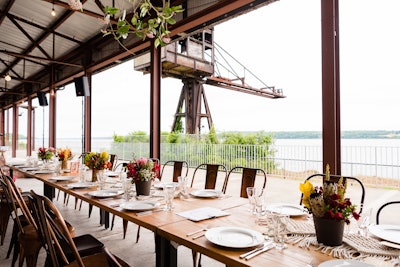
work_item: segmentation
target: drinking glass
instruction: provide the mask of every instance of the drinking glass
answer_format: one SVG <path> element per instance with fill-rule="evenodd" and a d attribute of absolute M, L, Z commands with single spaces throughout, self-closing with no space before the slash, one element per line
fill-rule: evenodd
<path fill-rule="evenodd" d="M 254 200 L 255 210 L 255 212 L 258 217 L 264 216 L 266 212 L 266 203 L 264 195 L 259 195 L 257 194 L 253 196 Z"/>
<path fill-rule="evenodd" d="M 358 227 L 358 231 L 359 235 L 366 237 L 368 236 L 368 227 L 371 223 L 371 217 L 372 209 L 370 208 L 366 210 L 364 210 L 364 211 L 360 216 L 359 220 L 357 222 Z"/>
<path fill-rule="evenodd" d="M 274 235 L 274 242 L 276 246 L 276 249 L 281 250 L 282 250 L 288 247 L 285 243 L 287 235 L 287 226 L 289 218 L 289 216 L 285 214 L 278 213 L 273 215 Z"/>
<path fill-rule="evenodd" d="M 187 177 L 185 177 L 179 176 L 178 178 L 179 190 L 179 194 L 181 199 L 183 198 L 187 198 L 188 194 L 187 193 Z"/>
<path fill-rule="evenodd" d="M 97 176 L 98 186 L 99 190 L 103 190 L 105 187 L 105 178 L 104 171 L 102 170 L 98 170 L 97 172 Z"/>
<path fill-rule="evenodd" d="M 125 201 L 129 201 L 130 199 L 130 191 L 132 183 L 132 178 L 124 178 L 122 182 L 123 189 L 124 193 L 124 199 Z"/>
<path fill-rule="evenodd" d="M 173 201 L 175 193 L 175 184 L 171 183 L 166 183 L 163 185 L 163 189 L 166 205 L 165 210 L 168 211 L 172 211 L 173 209 Z"/>
<path fill-rule="evenodd" d="M 255 201 L 254 196 L 257 195 L 257 191 L 255 187 L 247 187 L 246 190 L 249 201 L 250 207 L 250 212 L 253 214 L 255 214 Z"/>

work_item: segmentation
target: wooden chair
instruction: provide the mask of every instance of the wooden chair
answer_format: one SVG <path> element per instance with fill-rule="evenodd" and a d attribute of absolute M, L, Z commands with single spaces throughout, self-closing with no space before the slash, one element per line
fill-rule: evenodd
<path fill-rule="evenodd" d="M 361 214 L 363 210 L 364 201 L 365 197 L 365 188 L 363 184 L 358 178 L 349 176 L 343 176 L 330 174 L 330 178 L 332 182 L 333 181 L 338 182 L 341 177 L 343 177 L 344 181 L 342 182 L 347 183 L 347 188 L 346 192 L 349 191 L 349 187 L 351 186 L 353 182 L 357 185 L 359 186 L 361 191 L 359 192 L 360 198 L 360 200 L 357 206 L 359 207 L 358 213 Z M 323 182 L 325 179 L 326 175 L 324 174 L 314 174 L 310 176 L 304 181 L 310 181 L 315 186 L 319 185 L 322 186 Z M 300 201 L 300 205 L 302 204 L 303 194 L 301 194 Z M 315 182 L 315 183 L 311 181 L 312 180 L 316 181 Z M 355 198 L 351 198 L 352 200 Z"/>
<path fill-rule="evenodd" d="M 101 266 L 129 266 L 128 264 L 111 254 L 104 244 L 91 235 L 87 234 L 75 237 L 71 237 L 62 215 L 57 208 L 47 197 L 38 195 L 32 190 L 30 198 L 32 206 L 33 216 L 38 227 L 38 231 L 47 254 L 46 262 L 46 266 L 77 266 L 82 267 Z"/>
<path fill-rule="evenodd" d="M 226 187 L 226 180 L 228 172 L 226 167 L 224 166 L 226 165 L 218 164 L 210 164 L 205 163 L 198 165 L 195 169 L 193 173 L 191 184 L 192 188 L 196 180 L 200 179 L 199 170 L 206 170 L 205 177 L 204 175 L 205 184 L 204 189 L 215 189 L 217 185 L 218 172 L 223 174 L 223 183 L 221 187 L 221 191 L 225 193 Z"/>
<path fill-rule="evenodd" d="M 6 233 L 8 226 L 9 219 L 11 215 L 11 210 L 10 210 L 8 201 L 5 193 L 1 187 L 0 189 L 0 245 L 3 245 Z"/>
<path fill-rule="evenodd" d="M 224 186 L 225 192 L 224 190 L 225 193 L 228 185 L 228 182 L 233 173 L 242 172 L 241 181 L 240 193 L 240 197 L 247 198 L 247 194 L 246 189 L 248 187 L 254 187 L 255 185 L 257 176 L 260 175 L 263 180 L 261 188 L 262 189 L 260 195 L 262 195 L 265 189 L 267 181 L 267 176 L 264 170 L 260 168 L 253 168 L 238 166 L 232 168 L 229 172 L 226 180 Z"/>
<path fill-rule="evenodd" d="M 37 228 L 26 202 L 17 186 L 15 184 L 11 177 L 2 175 L 0 179 L 0 184 L 6 196 L 14 222 L 14 224 L 12 236 L 7 254 L 7 258 L 9 257 L 12 249 L 14 248 L 14 251 L 11 265 L 14 266 L 19 253 L 19 266 L 22 266 L 26 258 L 26 266 L 31 267 L 35 267 L 37 262 L 38 255 L 41 248 L 41 243 L 38 236 Z"/>
<path fill-rule="evenodd" d="M 389 206 L 395 205 L 396 204 L 400 204 L 400 201 L 391 201 L 386 203 L 382 205 L 381 205 L 377 211 L 376 218 L 376 223 L 378 226 L 379 222 L 380 216 L 383 209 Z M 395 213 L 398 214 L 398 211 Z"/>
<path fill-rule="evenodd" d="M 162 168 L 160 176 L 160 180 L 165 179 L 164 174 L 164 170 L 166 166 L 173 166 L 173 170 L 172 181 L 174 182 L 178 182 L 178 177 L 184 175 L 184 177 L 187 177 L 189 168 L 188 169 L 188 165 L 187 161 L 181 161 L 171 160 L 166 162 L 165 162 Z"/>

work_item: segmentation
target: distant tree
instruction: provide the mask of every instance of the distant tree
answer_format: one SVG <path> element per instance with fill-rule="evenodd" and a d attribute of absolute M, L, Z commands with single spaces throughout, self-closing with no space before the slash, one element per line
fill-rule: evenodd
<path fill-rule="evenodd" d="M 213 144 L 218 144 L 219 142 L 217 134 L 215 130 L 214 126 L 212 126 L 207 136 L 206 137 L 206 143 Z"/>

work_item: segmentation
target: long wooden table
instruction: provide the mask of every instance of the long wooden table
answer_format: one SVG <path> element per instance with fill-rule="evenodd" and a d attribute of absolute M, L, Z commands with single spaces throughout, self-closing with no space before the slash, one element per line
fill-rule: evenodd
<path fill-rule="evenodd" d="M 208 256 L 229 266 L 263 266 L 267 265 L 282 266 L 305 266 L 311 262 L 316 265 L 324 261 L 331 259 L 333 257 L 312 250 L 302 249 L 296 246 L 289 245 L 289 248 L 281 251 L 273 249 L 248 261 L 239 259 L 239 255 L 251 249 L 232 249 L 220 247 L 211 243 L 204 237 L 193 240 L 192 237 L 187 237 L 186 234 L 205 227 L 226 226 L 238 226 L 255 229 L 263 233 L 263 229 L 255 223 L 255 217 L 248 213 L 247 199 L 236 197 L 230 197 L 210 199 L 190 198 L 186 200 L 174 200 L 174 212 L 157 212 L 142 216 L 137 216 L 136 212 L 123 210 L 117 205 L 125 201 L 122 199 L 104 199 L 92 197 L 87 193 L 97 190 L 97 187 L 78 189 L 71 189 L 66 186 L 68 183 L 77 182 L 77 179 L 72 181 L 53 181 L 54 174 L 32 174 L 11 166 L 13 170 L 22 172 L 24 175 L 38 179 L 44 183 L 44 191 L 50 198 L 54 197 L 54 187 L 97 207 L 106 212 L 114 214 L 121 217 L 126 220 L 146 228 L 154 232 L 156 237 L 156 266 L 177 266 L 177 252 L 175 246 L 171 245 L 171 241 L 187 247 Z M 185 219 L 175 213 L 206 206 L 230 211 L 231 215 L 203 221 L 199 222 L 195 222 Z"/>

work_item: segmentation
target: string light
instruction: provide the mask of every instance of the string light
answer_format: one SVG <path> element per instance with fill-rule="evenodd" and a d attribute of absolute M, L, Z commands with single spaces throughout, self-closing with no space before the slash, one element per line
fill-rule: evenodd
<path fill-rule="evenodd" d="M 56 16 L 56 13 L 54 8 L 54 4 L 53 2 L 53 7 L 51 11 L 51 15 L 54 16 Z"/>
<path fill-rule="evenodd" d="M 4 78 L 6 82 L 7 80 L 7 82 L 10 81 L 11 81 L 11 76 L 7 73 Z"/>

